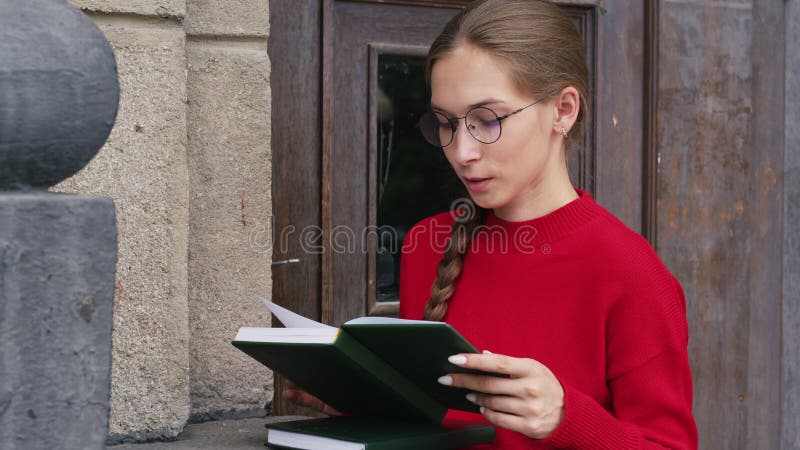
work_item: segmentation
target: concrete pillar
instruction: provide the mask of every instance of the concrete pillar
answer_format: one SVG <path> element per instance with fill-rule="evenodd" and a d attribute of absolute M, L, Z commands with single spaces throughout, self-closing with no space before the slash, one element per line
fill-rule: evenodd
<path fill-rule="evenodd" d="M 268 28 L 268 0 L 227 2 L 168 0 L 69 0 L 94 20 L 108 37 L 118 60 L 122 93 L 119 118 L 108 142 L 91 164 L 55 189 L 66 192 L 99 193 L 112 196 L 117 203 L 120 246 L 116 300 L 110 436 L 109 443 L 176 438 L 188 421 L 266 414 L 263 408 L 272 395 L 272 373 L 229 345 L 239 325 L 269 325 L 269 315 L 255 298 L 271 291 L 270 264 L 271 246 L 265 237 L 270 224 L 269 64 L 266 51 Z"/>
<path fill-rule="evenodd" d="M 118 208 L 119 248 L 114 322 L 111 407 L 109 443 L 176 438 L 187 422 L 190 410 L 188 349 L 189 341 L 187 290 L 188 194 L 189 188 L 186 155 L 186 55 L 183 25 L 185 6 L 182 0 L 122 1 L 74 0 L 100 28 L 111 43 L 118 62 L 121 93 L 119 116 L 107 143 L 92 162 L 78 174 L 55 187 L 62 192 L 109 195 L 114 198 Z"/>
<path fill-rule="evenodd" d="M 270 226 L 271 197 L 269 60 L 267 56 L 268 0 L 252 0 L 227 3 L 223 9 L 212 0 L 187 0 L 188 120 L 188 141 L 190 184 L 189 292 L 191 400 L 193 421 L 265 414 L 264 405 L 273 397 L 271 372 L 232 347 L 229 342 L 242 325 L 269 326 L 269 314 L 256 296 L 268 296 L 271 290 L 271 248 L 262 241 Z"/>
<path fill-rule="evenodd" d="M 117 113 L 119 92 L 114 54 L 100 31 L 81 12 L 62 2 L 50 0 L 31 0 L 24 2 L 0 2 L 0 184 L 0 449 L 103 448 L 108 433 L 112 320 L 117 243 L 114 205 L 111 199 L 48 193 L 46 188 L 79 171 L 98 152 L 108 136 Z"/>

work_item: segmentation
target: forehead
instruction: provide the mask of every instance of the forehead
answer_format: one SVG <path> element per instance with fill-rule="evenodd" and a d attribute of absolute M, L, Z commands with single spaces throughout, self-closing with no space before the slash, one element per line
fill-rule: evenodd
<path fill-rule="evenodd" d="M 460 45 L 453 51 L 436 60 L 431 75 L 431 103 L 450 112 L 461 112 L 468 109 L 468 105 L 475 104 L 490 98 L 500 99 L 506 102 L 523 97 L 509 75 L 509 71 L 506 63 L 484 51 L 473 46 Z"/>

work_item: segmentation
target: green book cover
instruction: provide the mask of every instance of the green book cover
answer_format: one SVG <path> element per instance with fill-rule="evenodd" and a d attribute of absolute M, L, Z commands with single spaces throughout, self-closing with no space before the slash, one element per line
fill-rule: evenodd
<path fill-rule="evenodd" d="M 442 425 L 421 421 L 413 421 L 361 416 L 344 416 L 267 424 L 267 445 L 272 448 L 344 450 L 434 450 L 459 448 L 493 442 L 495 433 L 494 428 L 488 424 L 449 422 Z"/>
<path fill-rule="evenodd" d="M 359 414 L 429 420 L 439 423 L 449 408 L 477 412 L 478 407 L 465 399 L 467 390 L 441 385 L 436 380 L 445 373 L 474 372 L 449 363 L 446 357 L 459 353 L 477 353 L 476 349 L 451 326 L 442 322 L 402 320 L 378 317 L 368 317 L 351 320 L 339 328 L 326 326 L 307 319 L 270 302 L 266 302 L 277 318 L 288 328 L 240 328 L 232 344 L 252 357 L 296 383 L 337 410 Z"/>
<path fill-rule="evenodd" d="M 330 342 L 258 342 L 259 337 L 251 335 L 256 329 L 241 330 L 232 344 L 255 359 L 293 381 L 337 410 L 355 413 L 413 418 L 425 418 L 434 422 L 440 422 L 446 412 L 446 407 L 438 403 L 348 334 L 336 329 Z M 273 339 L 285 336 L 271 333 Z M 270 330 L 296 330 L 286 328 Z"/>
<path fill-rule="evenodd" d="M 442 385 L 437 381 L 440 376 L 449 373 L 479 373 L 479 371 L 465 369 L 448 362 L 449 356 L 461 353 L 479 353 L 476 349 L 449 324 L 441 322 L 409 321 L 395 321 L 372 323 L 368 318 L 364 320 L 356 319 L 345 324 L 340 328 L 360 342 L 369 350 L 377 355 L 387 355 L 387 362 L 391 365 L 402 375 L 439 403 L 451 409 L 479 412 L 479 407 L 465 399 L 469 390 Z"/>

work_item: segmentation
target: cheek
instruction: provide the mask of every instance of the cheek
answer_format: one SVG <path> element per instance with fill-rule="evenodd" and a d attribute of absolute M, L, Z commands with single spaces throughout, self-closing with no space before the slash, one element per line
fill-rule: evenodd
<path fill-rule="evenodd" d="M 498 164 L 503 166 L 504 170 L 511 174 L 529 173 L 535 170 L 544 160 L 544 154 L 543 147 L 537 139 L 537 134 L 530 130 L 530 132 L 511 136 L 504 142 L 501 151 L 497 151 L 495 160 Z"/>
<path fill-rule="evenodd" d="M 508 146 L 504 148 L 504 152 L 498 152 L 496 162 L 497 166 L 501 168 L 501 177 L 506 189 L 516 191 L 523 188 L 540 176 L 546 162 L 546 153 L 541 144 L 532 138 L 528 138 L 508 142 Z"/>

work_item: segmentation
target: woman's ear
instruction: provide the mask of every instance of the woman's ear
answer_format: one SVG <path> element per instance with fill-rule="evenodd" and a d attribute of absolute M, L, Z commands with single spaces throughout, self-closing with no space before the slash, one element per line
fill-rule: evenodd
<path fill-rule="evenodd" d="M 565 131 L 569 133 L 576 121 L 580 110 L 580 96 L 577 90 L 571 86 L 567 86 L 554 96 L 555 114 L 553 120 L 553 131 L 561 135 Z"/>

